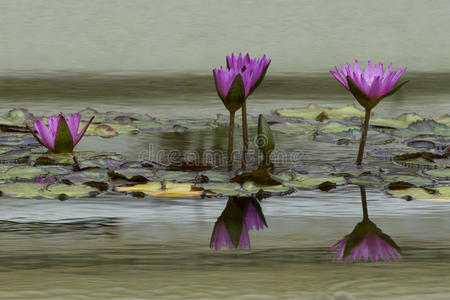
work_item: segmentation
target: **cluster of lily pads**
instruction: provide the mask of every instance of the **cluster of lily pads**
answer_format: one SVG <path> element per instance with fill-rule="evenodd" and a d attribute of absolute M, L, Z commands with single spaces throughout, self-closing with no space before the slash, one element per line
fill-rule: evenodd
<path fill-rule="evenodd" d="M 297 163 L 288 167 L 261 166 L 249 171 L 229 172 L 220 167 L 200 162 L 181 162 L 167 165 L 152 161 L 130 161 L 121 154 L 82 151 L 69 153 L 55 153 L 47 151 L 29 132 L 29 128 L 37 117 L 24 109 L 14 109 L 0 117 L 0 190 L 7 197 L 31 198 L 35 197 L 60 198 L 92 196 L 108 191 L 124 192 L 139 197 L 147 195 L 161 197 L 200 196 L 246 196 L 262 193 L 280 195 L 303 189 L 317 189 L 326 190 L 350 184 L 362 184 L 385 188 L 388 193 L 397 197 L 444 200 L 449 198 L 449 189 L 446 184 L 450 178 L 450 172 L 447 147 L 450 137 L 450 117 L 446 115 L 426 119 L 416 114 L 405 114 L 395 119 L 383 119 L 374 115 L 367 139 L 368 145 L 373 145 L 367 155 L 372 158 L 399 165 L 421 167 L 409 170 L 407 175 L 384 170 L 377 166 L 358 167 L 350 163 Z M 304 108 L 290 109 L 279 109 L 257 121 L 256 116 L 249 116 L 250 127 L 258 127 L 259 133 L 273 136 L 279 139 L 293 140 L 301 138 L 317 143 L 337 144 L 350 149 L 358 142 L 360 134 L 358 127 L 365 113 L 353 106 L 331 108 L 312 105 Z M 192 131 L 208 132 L 212 129 L 226 129 L 226 119 L 219 114 L 216 119 L 180 120 L 160 120 L 147 115 L 112 112 L 102 113 L 87 109 L 80 112 L 83 116 L 82 122 L 88 122 L 94 113 L 95 117 L 84 136 L 98 136 L 108 139 L 121 135 L 141 135 L 149 132 L 181 134 Z M 274 149 L 263 144 L 261 151 Z M 278 149 L 285 143 L 278 143 Z"/>

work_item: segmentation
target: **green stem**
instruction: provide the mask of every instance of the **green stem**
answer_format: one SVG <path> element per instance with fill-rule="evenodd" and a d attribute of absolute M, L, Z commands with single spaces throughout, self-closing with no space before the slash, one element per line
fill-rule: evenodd
<path fill-rule="evenodd" d="M 359 149 L 357 158 L 356 163 L 357 166 L 361 165 L 364 153 L 365 144 L 366 142 L 368 129 L 369 125 L 370 113 L 370 109 L 366 109 L 365 113 L 364 124 L 363 122 L 362 134 Z"/>
<path fill-rule="evenodd" d="M 245 100 L 242 106 L 242 119 L 243 139 L 243 146 L 242 163 L 241 167 L 243 171 L 244 170 L 246 169 L 247 156 L 248 146 L 248 134 L 247 117 L 246 106 L 246 102 Z"/>
<path fill-rule="evenodd" d="M 233 159 L 233 138 L 234 128 L 235 112 L 230 112 L 229 134 L 228 139 L 228 150 L 227 154 L 228 166 L 228 170 L 230 170 L 232 169 Z"/>

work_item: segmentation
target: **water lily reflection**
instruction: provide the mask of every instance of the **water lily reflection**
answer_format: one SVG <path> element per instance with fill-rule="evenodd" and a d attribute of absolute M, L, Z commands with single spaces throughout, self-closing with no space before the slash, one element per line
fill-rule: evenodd
<path fill-rule="evenodd" d="M 210 243 L 210 247 L 219 251 L 224 244 L 229 250 L 250 248 L 249 230 L 261 230 L 268 226 L 267 224 L 260 205 L 257 199 L 253 197 L 234 197 L 229 197 L 229 199 L 224 210 L 217 220 L 214 227 Z"/>
<path fill-rule="evenodd" d="M 345 263 L 359 262 L 363 258 L 365 262 L 369 260 L 375 262 L 381 259 L 386 262 L 402 260 L 401 250 L 397 244 L 386 234 L 381 231 L 368 217 L 365 187 L 360 187 L 363 210 L 363 220 L 357 224 L 352 232 L 329 249 L 331 251 L 336 252 L 334 259 L 335 262 L 341 261 Z"/>

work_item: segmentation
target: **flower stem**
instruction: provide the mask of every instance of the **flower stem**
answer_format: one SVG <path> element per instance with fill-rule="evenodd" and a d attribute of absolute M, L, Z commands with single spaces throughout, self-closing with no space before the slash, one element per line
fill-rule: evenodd
<path fill-rule="evenodd" d="M 245 170 L 246 168 L 247 157 L 248 145 L 248 134 L 247 117 L 246 106 L 246 102 L 245 100 L 242 106 L 242 119 L 243 139 L 243 147 L 242 162 L 241 166 L 242 170 Z"/>
<path fill-rule="evenodd" d="M 233 138 L 234 128 L 235 112 L 230 112 L 229 134 L 228 139 L 228 150 L 227 154 L 228 166 L 228 170 L 230 170 L 232 169 L 233 159 Z"/>
<path fill-rule="evenodd" d="M 367 206 L 366 193 L 365 186 L 361 185 L 360 186 L 361 199 L 363 211 L 363 218 L 364 220 L 368 219 L 368 211 Z"/>
<path fill-rule="evenodd" d="M 370 109 L 366 109 L 365 114 L 365 116 L 362 130 L 362 134 L 361 138 L 360 143 L 358 154 L 356 162 L 356 165 L 361 165 L 364 153 L 365 144 L 366 142 L 368 129 L 370 116 Z"/>

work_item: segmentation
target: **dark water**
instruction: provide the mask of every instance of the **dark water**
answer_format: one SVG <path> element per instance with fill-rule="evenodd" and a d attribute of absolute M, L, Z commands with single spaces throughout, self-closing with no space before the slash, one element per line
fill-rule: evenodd
<path fill-rule="evenodd" d="M 179 199 L 137 198 L 109 193 L 92 198 L 63 201 L 35 199 L 31 200 L 0 198 L 0 299 L 450 299 L 450 207 L 444 202 L 407 201 L 390 197 L 379 190 L 367 189 L 368 210 L 371 219 L 402 248 L 403 261 L 391 263 L 334 264 L 328 248 L 350 233 L 362 217 L 360 194 L 358 186 L 346 186 L 328 192 L 302 191 L 283 197 L 273 197 L 262 200 L 261 206 L 269 228 L 250 232 L 251 251 L 210 250 L 209 244 L 214 225 L 227 203 L 227 198 L 200 199 L 196 198 Z M 27 107 L 33 114 L 76 111 L 88 106 L 102 111 L 113 110 L 148 113 L 161 118 L 213 118 L 224 111 L 209 76 L 141 76 L 73 74 L 61 76 L 3 77 L 0 81 L 0 110 L 4 112 L 14 107 Z M 268 77 L 249 103 L 249 113 L 269 112 L 275 108 L 303 106 L 310 103 L 336 106 L 352 103 L 352 99 L 329 75 L 289 75 Z M 394 97 L 384 100 L 375 110 L 376 115 L 394 117 L 404 112 L 416 112 L 425 116 L 439 115 L 449 112 L 448 74 L 413 74 L 409 75 L 410 85 Z M 152 144 L 160 148 L 174 147 L 186 150 L 211 147 L 225 138 L 223 132 L 193 133 L 185 139 L 179 135 L 154 133 L 135 136 L 121 136 L 111 139 L 87 137 L 79 144 L 79 151 L 109 149 L 135 159 Z M 293 139 L 276 135 L 277 143 L 288 149 L 299 149 L 303 152 L 302 163 L 353 162 L 356 149 L 352 147 L 310 142 L 306 139 Z M 368 159 L 367 164 L 410 174 L 420 171 L 393 165 L 389 162 Z"/>

